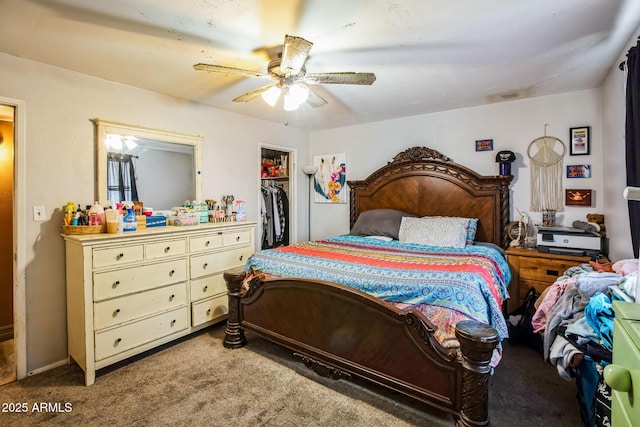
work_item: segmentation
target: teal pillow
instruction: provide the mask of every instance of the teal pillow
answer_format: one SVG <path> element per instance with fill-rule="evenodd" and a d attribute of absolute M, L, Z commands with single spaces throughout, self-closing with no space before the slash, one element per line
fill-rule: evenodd
<path fill-rule="evenodd" d="M 476 218 L 469 218 L 468 227 L 467 225 L 466 245 L 473 245 L 474 243 L 478 225 L 478 219 Z"/>

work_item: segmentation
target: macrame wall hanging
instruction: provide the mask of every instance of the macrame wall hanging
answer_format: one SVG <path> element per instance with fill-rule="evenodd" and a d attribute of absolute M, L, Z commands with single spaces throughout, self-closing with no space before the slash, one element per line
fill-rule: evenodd
<path fill-rule="evenodd" d="M 530 210 L 534 212 L 548 212 L 554 215 L 556 211 L 563 211 L 562 170 L 562 160 L 566 152 L 566 148 L 563 142 L 558 138 L 546 135 L 547 124 L 545 124 L 544 136 L 534 140 L 528 145 L 527 154 L 530 160 L 531 182 L 531 201 Z"/>

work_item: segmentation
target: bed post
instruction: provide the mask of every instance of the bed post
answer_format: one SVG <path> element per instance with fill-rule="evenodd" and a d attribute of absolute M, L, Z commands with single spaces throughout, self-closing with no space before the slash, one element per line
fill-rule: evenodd
<path fill-rule="evenodd" d="M 462 356 L 463 375 L 462 394 L 462 406 L 456 427 L 476 427 L 489 425 L 488 406 L 489 377 L 491 372 L 490 362 L 494 351 L 500 339 L 497 331 L 491 326 L 473 320 L 458 321 L 455 334 L 460 344 Z"/>
<path fill-rule="evenodd" d="M 225 271 L 223 275 L 228 291 L 228 317 L 223 344 L 225 348 L 234 349 L 243 347 L 246 343 L 244 332 L 240 327 L 240 311 L 241 289 L 243 280 L 246 274 L 242 267 L 231 270 Z"/>

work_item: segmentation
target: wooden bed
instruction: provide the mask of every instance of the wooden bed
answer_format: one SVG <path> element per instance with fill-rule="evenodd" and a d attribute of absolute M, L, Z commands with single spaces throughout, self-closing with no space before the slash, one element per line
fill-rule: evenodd
<path fill-rule="evenodd" d="M 483 323 L 467 320 L 457 323 L 455 334 L 461 347 L 445 349 L 434 338 L 435 326 L 417 310 L 403 311 L 359 291 L 336 283 L 304 279 L 254 279 L 242 288 L 245 273 L 240 269 L 225 272 L 229 299 L 229 315 L 225 333 L 224 346 L 232 349 L 246 345 L 245 329 L 292 350 L 295 357 L 321 376 L 336 378 L 360 377 L 454 415 L 458 426 L 484 426 L 489 424 L 488 403 L 488 381 L 492 353 L 500 339 L 497 330 Z M 414 147 L 400 153 L 390 162 L 361 181 L 350 181 L 350 219 L 352 227 L 361 212 L 379 208 L 397 209 L 419 216 L 458 216 L 479 218 L 476 240 L 507 246 L 506 227 L 509 215 L 509 186 L 512 176 L 481 176 L 435 151 L 424 147 Z"/>

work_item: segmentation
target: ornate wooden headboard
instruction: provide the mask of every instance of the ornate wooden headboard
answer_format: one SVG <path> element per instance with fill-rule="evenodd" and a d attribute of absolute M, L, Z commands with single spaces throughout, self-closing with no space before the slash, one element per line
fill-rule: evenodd
<path fill-rule="evenodd" d="M 353 226 L 359 214 L 364 211 L 380 208 L 398 209 L 417 216 L 459 216 L 479 219 L 476 241 L 491 242 L 503 247 L 509 246 L 505 228 L 509 221 L 510 198 L 509 185 L 513 176 L 482 176 L 464 166 L 458 164 L 435 150 L 424 147 L 412 147 L 396 155 L 393 160 L 362 181 L 348 181 L 350 192 L 350 228 Z"/>

